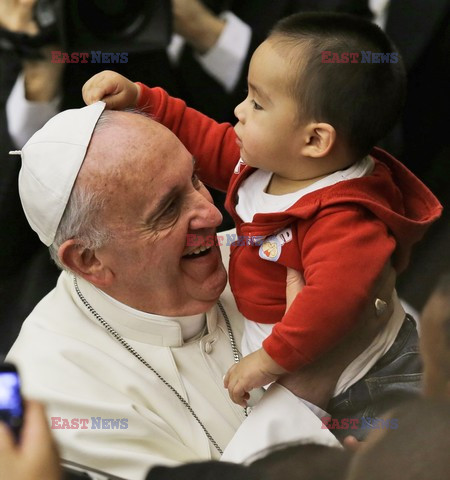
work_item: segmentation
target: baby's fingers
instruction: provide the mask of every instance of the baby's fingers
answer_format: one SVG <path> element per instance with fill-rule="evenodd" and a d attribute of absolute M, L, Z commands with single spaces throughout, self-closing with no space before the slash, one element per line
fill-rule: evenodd
<path fill-rule="evenodd" d="M 110 71 L 104 71 L 97 74 L 92 77 L 83 85 L 82 89 L 82 93 L 83 99 L 87 105 L 89 105 L 103 99 L 104 96 L 110 94 L 116 87 L 114 80 L 114 72 Z"/>
<path fill-rule="evenodd" d="M 139 87 L 125 77 L 113 71 L 103 71 L 89 79 L 83 87 L 82 92 L 83 98 L 86 104 L 91 104 L 101 100 L 105 102 L 108 109 L 122 109 L 135 106 L 139 95 Z"/>
<path fill-rule="evenodd" d="M 249 394 L 241 383 L 237 383 L 228 388 L 229 394 L 232 401 L 237 404 L 245 408 L 247 405 L 247 401 L 250 397 Z"/>
<path fill-rule="evenodd" d="M 132 106 L 129 97 L 129 92 L 123 91 L 119 93 L 112 92 L 111 94 L 106 94 L 100 99 L 106 103 L 106 109 L 113 110 L 121 110 Z"/>

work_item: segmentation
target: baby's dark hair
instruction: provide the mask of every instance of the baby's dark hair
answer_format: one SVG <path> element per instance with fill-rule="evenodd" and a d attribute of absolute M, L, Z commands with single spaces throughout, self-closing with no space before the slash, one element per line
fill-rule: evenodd
<path fill-rule="evenodd" d="M 279 21 L 269 35 L 270 40 L 276 48 L 280 49 L 282 55 L 287 55 L 295 70 L 291 93 L 298 102 L 300 115 L 310 121 L 325 122 L 331 124 L 336 130 L 338 135 L 345 139 L 356 155 L 363 156 L 393 128 L 402 109 L 406 88 L 406 74 L 399 54 L 389 39 L 377 25 L 358 17 L 344 14 L 330 13 L 302 13 L 289 16 Z M 337 54 L 359 52 L 358 63 L 323 63 L 322 52 L 331 52 Z M 398 59 L 396 63 L 361 63 L 362 51 L 395 54 L 382 57 L 379 62 Z"/>

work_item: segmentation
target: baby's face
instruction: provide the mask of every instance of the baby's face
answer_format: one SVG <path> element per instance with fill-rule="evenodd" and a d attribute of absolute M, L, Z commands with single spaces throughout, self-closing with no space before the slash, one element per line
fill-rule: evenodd
<path fill-rule="evenodd" d="M 255 52 L 251 60 L 248 77 L 248 97 L 236 107 L 235 114 L 239 121 L 235 127 L 241 156 L 244 162 L 250 166 L 273 172 L 285 178 L 296 179 L 299 175 L 300 148 L 304 139 L 304 127 L 300 122 L 298 114 L 298 106 L 291 94 L 289 87 L 294 77 L 292 70 L 295 66 L 283 57 L 279 49 L 274 47 L 270 39 L 262 43 Z"/>

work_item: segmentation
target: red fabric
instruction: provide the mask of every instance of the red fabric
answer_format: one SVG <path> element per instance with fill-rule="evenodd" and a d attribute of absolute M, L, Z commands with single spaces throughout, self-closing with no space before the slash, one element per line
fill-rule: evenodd
<path fill-rule="evenodd" d="M 337 344 L 354 326 L 371 295 L 374 283 L 389 258 L 399 273 L 407 266 L 413 244 L 420 240 L 429 226 L 440 216 L 442 207 L 428 188 L 406 168 L 386 152 L 376 148 L 371 152 L 376 164 L 371 175 L 341 182 L 306 195 L 285 212 L 255 215 L 253 223 L 243 223 L 236 213 L 235 208 L 239 185 L 255 170 L 239 162 L 239 150 L 233 128 L 228 124 L 220 124 L 192 109 L 188 108 L 182 100 L 171 98 L 160 88 L 151 89 L 142 85 L 139 106 L 145 109 L 176 134 L 197 160 L 200 178 L 208 185 L 227 191 L 226 205 L 235 221 L 238 235 L 246 239 L 272 236 L 290 226 L 292 233 L 292 240 L 282 245 L 279 259 L 275 263 L 259 257 L 260 247 L 251 245 L 232 245 L 229 274 L 230 284 L 239 309 L 247 318 L 262 323 L 276 323 L 272 333 L 263 343 L 263 347 L 276 362 L 288 370 L 294 370 L 313 361 Z M 303 272 L 306 284 L 285 315 L 286 266 Z"/>

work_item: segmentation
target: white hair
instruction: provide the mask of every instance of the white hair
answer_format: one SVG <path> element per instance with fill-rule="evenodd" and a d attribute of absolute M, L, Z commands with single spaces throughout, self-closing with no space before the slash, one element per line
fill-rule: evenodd
<path fill-rule="evenodd" d="M 76 239 L 77 244 L 86 249 L 98 249 L 105 245 L 112 237 L 111 233 L 102 223 L 100 214 L 103 208 L 104 200 L 100 192 L 96 192 L 91 188 L 75 184 L 63 215 L 57 230 L 54 241 L 49 248 L 50 255 L 58 267 L 64 270 L 68 270 L 68 267 L 63 264 L 58 255 L 59 247 L 66 241 L 70 239 Z"/>

